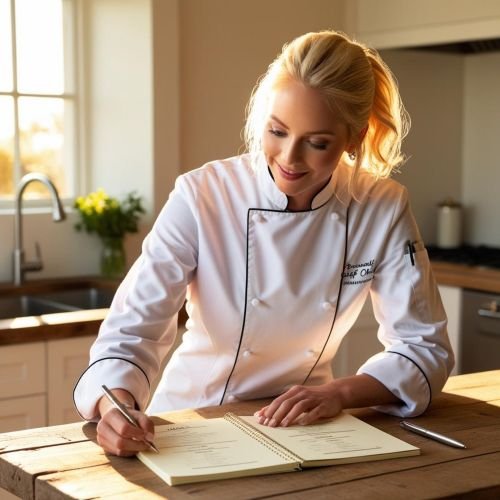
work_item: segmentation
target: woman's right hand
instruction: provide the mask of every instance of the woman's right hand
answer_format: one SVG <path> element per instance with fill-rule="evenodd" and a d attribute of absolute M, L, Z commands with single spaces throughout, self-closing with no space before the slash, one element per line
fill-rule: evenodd
<path fill-rule="evenodd" d="M 101 417 L 97 425 L 97 442 L 103 448 L 105 452 L 122 457 L 133 456 L 139 452 L 147 450 L 150 447 L 145 443 L 145 439 L 151 442 L 154 440 L 154 425 L 152 420 L 146 415 L 140 411 L 128 408 L 131 415 L 135 418 L 140 427 L 136 427 L 129 423 L 125 418 L 111 403 L 104 395 L 98 402 L 98 409 Z M 118 389 L 113 389 L 112 392 L 122 403 L 129 407 L 134 407 L 135 403 L 130 393 L 124 390 Z"/>

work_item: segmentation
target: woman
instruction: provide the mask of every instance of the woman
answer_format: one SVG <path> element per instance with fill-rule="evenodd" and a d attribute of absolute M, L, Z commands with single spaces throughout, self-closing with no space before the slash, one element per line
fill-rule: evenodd
<path fill-rule="evenodd" d="M 148 446 L 141 440 L 153 438 L 153 423 L 143 412 L 149 398 L 149 383 L 157 376 L 162 360 L 174 342 L 178 312 L 187 298 L 188 324 L 182 343 L 168 363 L 147 413 L 221 404 L 242 399 L 276 397 L 271 404 L 256 413 L 261 423 L 272 426 L 309 423 L 351 407 L 373 406 L 392 415 L 411 416 L 422 413 L 445 382 L 454 362 L 446 331 L 446 319 L 423 244 L 410 209 L 406 189 L 387 177 L 403 161 L 400 151 L 406 120 L 395 82 L 379 55 L 337 32 L 308 33 L 287 45 L 257 86 L 251 98 L 245 131 L 248 154 L 211 163 L 179 177 L 173 192 L 143 245 L 143 253 L 122 283 L 91 352 L 91 364 L 75 387 L 75 402 L 83 418 L 98 421 L 98 441 L 107 452 L 130 456 Z M 367 360 L 355 376 L 333 380 L 330 366 L 340 343 L 356 319 L 369 292 L 380 328 L 378 335 L 386 350 Z M 101 384 L 105 382 L 122 401 L 133 407 L 141 428 L 133 429 L 102 395 Z"/>

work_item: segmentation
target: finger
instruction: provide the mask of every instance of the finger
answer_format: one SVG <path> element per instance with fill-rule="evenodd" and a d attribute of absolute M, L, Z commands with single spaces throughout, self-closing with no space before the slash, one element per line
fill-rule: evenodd
<path fill-rule="evenodd" d="M 152 441 L 154 439 L 155 427 L 152 419 L 143 413 L 138 411 L 134 411 L 130 413 L 132 413 L 139 425 L 142 430 L 144 431 L 145 437 L 148 441 Z"/>
<path fill-rule="evenodd" d="M 295 422 L 300 425 L 309 425 L 325 417 L 326 415 L 326 411 L 325 407 L 321 404 L 314 407 L 309 411 L 304 413 L 296 418 Z"/>
<path fill-rule="evenodd" d="M 283 401 L 276 410 L 272 416 L 267 422 L 267 425 L 274 427 L 280 425 L 283 419 L 286 418 L 290 422 L 302 412 L 307 410 L 310 404 L 310 400 L 307 396 L 307 394 L 300 393 Z M 291 414 L 291 417 L 287 416 Z"/>
<path fill-rule="evenodd" d="M 254 411 L 254 416 L 257 418 L 259 423 L 262 424 L 265 420 L 266 418 L 265 413 L 269 405 L 267 405 L 263 407 L 255 412 Z"/>
<path fill-rule="evenodd" d="M 145 430 L 142 426 L 136 427 L 129 422 L 117 409 L 113 408 L 104 415 L 101 420 L 108 424 L 117 434 L 124 438 L 140 440 L 144 439 L 146 434 Z M 134 418 L 138 419 L 138 412 L 134 412 Z"/>
<path fill-rule="evenodd" d="M 137 440 L 124 437 L 120 435 L 106 422 L 100 421 L 98 427 L 97 440 L 99 444 L 106 452 L 119 456 L 134 456 L 137 452 L 146 450 L 149 447 L 141 440 Z"/>
<path fill-rule="evenodd" d="M 301 390 L 302 392 L 302 386 L 294 386 L 288 390 L 284 393 L 273 400 L 270 405 L 267 406 L 263 414 L 266 418 L 264 419 L 266 424 L 272 419 L 275 413 L 280 407 L 283 404 L 288 401 L 292 398 L 296 397 Z"/>
<path fill-rule="evenodd" d="M 308 399 L 304 399 L 296 400 L 293 405 L 289 406 L 284 404 L 275 414 L 269 425 L 274 426 L 280 425 L 285 427 L 294 423 L 296 420 L 298 418 L 305 413 L 308 412 L 318 404 L 320 403 L 315 400 L 307 398 Z"/>

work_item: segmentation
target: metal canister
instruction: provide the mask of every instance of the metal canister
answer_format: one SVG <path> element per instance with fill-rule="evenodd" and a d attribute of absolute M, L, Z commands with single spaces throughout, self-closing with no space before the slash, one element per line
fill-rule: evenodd
<path fill-rule="evenodd" d="M 437 238 L 437 246 L 441 248 L 456 248 L 462 245 L 462 205 L 451 198 L 447 198 L 442 202 L 438 204 Z"/>

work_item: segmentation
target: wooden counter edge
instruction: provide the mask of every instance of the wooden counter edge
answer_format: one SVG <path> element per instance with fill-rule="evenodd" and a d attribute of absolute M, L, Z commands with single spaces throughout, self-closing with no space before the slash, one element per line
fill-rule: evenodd
<path fill-rule="evenodd" d="M 493 293 L 500 293 L 500 270 L 483 267 L 437 261 L 431 261 L 434 276 L 438 284 Z"/>

